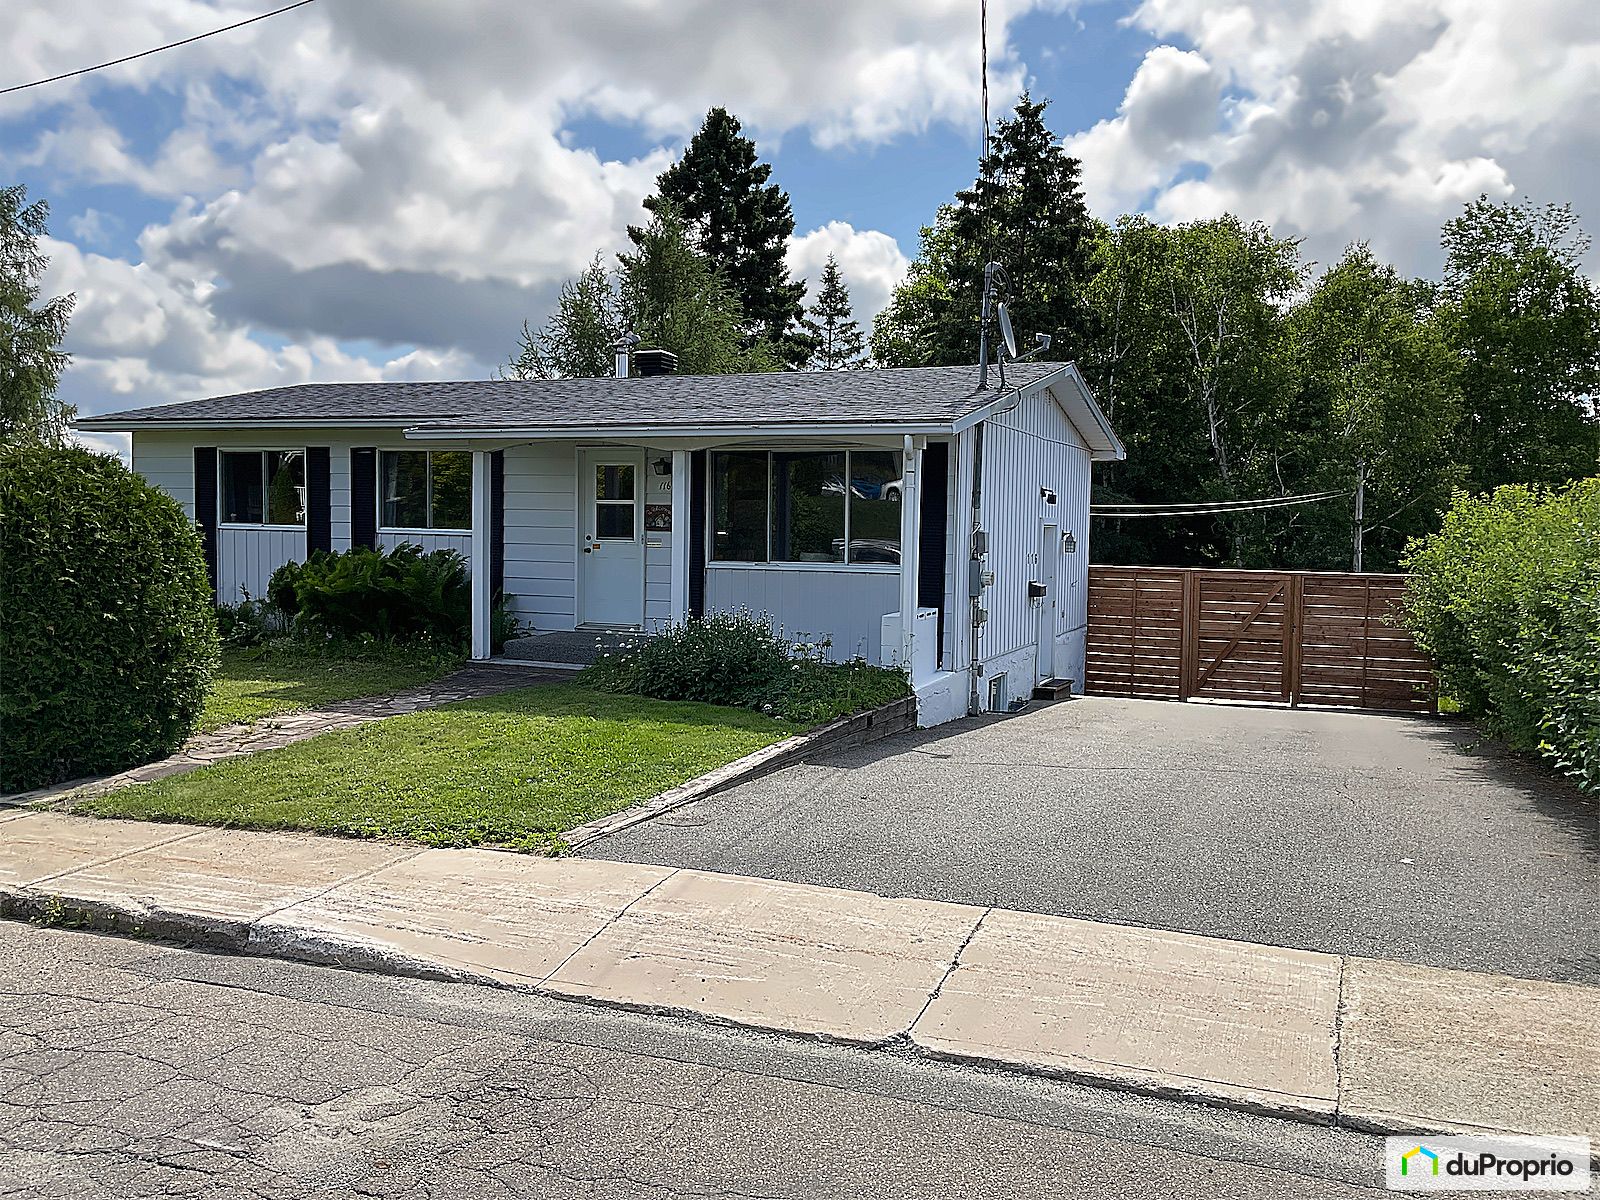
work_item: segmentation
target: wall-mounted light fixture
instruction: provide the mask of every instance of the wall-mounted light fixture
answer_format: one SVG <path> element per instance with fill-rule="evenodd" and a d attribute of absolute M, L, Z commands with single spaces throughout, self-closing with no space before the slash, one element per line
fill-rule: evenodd
<path fill-rule="evenodd" d="M 652 461 L 652 467 L 653 473 L 657 476 L 669 476 L 672 472 L 672 464 L 671 459 L 665 456 Z"/>
<path fill-rule="evenodd" d="M 1041 497 L 1044 503 L 1054 505 L 1057 501 L 1057 496 L 1054 490 L 1041 486 L 1040 491 Z"/>
<path fill-rule="evenodd" d="M 1073 532 L 1069 530 L 1062 535 L 1062 549 L 1064 553 L 1073 554 L 1077 551 L 1077 541 Z"/>

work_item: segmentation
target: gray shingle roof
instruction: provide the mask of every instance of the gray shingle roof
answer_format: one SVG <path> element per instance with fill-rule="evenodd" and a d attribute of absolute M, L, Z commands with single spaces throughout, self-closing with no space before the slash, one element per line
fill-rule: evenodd
<path fill-rule="evenodd" d="M 990 391 L 977 391 L 977 366 L 877 370 L 539 381 L 365 382 L 296 385 L 83 418 L 77 423 L 84 428 L 125 429 L 236 421 L 243 425 L 260 422 L 375 423 L 472 428 L 499 426 L 582 430 L 612 427 L 862 423 L 888 426 L 946 424 L 998 397 L 998 373 L 990 372 Z M 1064 364 L 1029 362 L 1007 367 L 1007 384 L 1025 386 Z"/>

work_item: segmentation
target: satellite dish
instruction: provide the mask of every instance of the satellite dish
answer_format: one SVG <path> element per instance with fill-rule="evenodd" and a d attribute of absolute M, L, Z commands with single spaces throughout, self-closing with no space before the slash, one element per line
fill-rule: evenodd
<path fill-rule="evenodd" d="M 1017 344 L 1005 302 L 1000 302 L 997 306 L 997 315 L 1000 328 L 1008 356 L 1014 360 L 1017 356 Z"/>

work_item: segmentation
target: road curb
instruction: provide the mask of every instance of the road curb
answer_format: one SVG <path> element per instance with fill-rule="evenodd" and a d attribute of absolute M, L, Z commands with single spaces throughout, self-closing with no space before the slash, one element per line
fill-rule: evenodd
<path fill-rule="evenodd" d="M 682 1020 L 708 1028 L 733 1029 L 808 1045 L 835 1045 L 935 1064 L 955 1065 L 1000 1074 L 1066 1082 L 1124 1094 L 1142 1096 L 1279 1119 L 1319 1128 L 1339 1128 L 1380 1135 L 1444 1135 L 1497 1132 L 1464 1126 L 1362 1114 L 1324 1113 L 1289 1102 L 1277 1104 L 1077 1068 L 1070 1069 L 932 1049 L 917 1042 L 909 1031 L 874 1041 L 805 1033 L 680 1007 L 569 994 L 546 987 L 543 980 L 524 983 L 402 955 L 380 947 L 322 937 L 286 936 L 283 930 L 261 929 L 256 921 L 245 922 L 153 908 L 141 904 L 75 900 L 32 889 L 0 888 L 0 917 L 26 920 L 42 925 L 192 946 L 207 950 L 394 977 L 483 986 L 591 1008 Z"/>
<path fill-rule="evenodd" d="M 909 696 L 880 707 L 843 718 L 806 733 L 787 738 L 688 781 L 629 808 L 585 824 L 560 835 L 573 852 L 670 811 L 786 767 L 817 754 L 865 745 L 916 728 L 916 698 Z"/>
<path fill-rule="evenodd" d="M 913 1026 L 886 1039 L 868 1040 L 799 1031 L 679 1006 L 636 1002 L 575 994 L 547 986 L 549 979 L 516 980 L 407 955 L 370 943 L 262 926 L 262 919 L 243 920 L 165 909 L 139 901 L 94 901 L 62 896 L 36 887 L 0 886 L 0 918 L 26 920 L 40 925 L 174 943 L 215 951 L 395 977 L 485 986 L 561 1003 L 682 1020 L 709 1028 L 734 1029 L 809 1045 L 836 1045 L 931 1063 L 957 1065 L 1002 1074 L 1074 1083 L 1113 1092 L 1150 1097 L 1273 1118 L 1319 1128 L 1337 1128 L 1378 1135 L 1501 1135 L 1508 1131 L 1378 1112 L 1319 1111 L 1286 1097 L 1282 1103 L 1205 1088 L 1141 1079 L 1119 1072 L 1050 1065 L 932 1048 L 916 1040 Z"/>

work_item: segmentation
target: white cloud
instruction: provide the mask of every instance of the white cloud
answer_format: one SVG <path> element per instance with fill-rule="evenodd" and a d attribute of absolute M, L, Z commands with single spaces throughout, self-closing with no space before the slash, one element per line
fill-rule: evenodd
<path fill-rule="evenodd" d="M 806 5 L 738 4 L 722 0 L 614 0 L 565 6 L 558 17 L 508 0 L 391 0 L 316 5 L 85 78 L 19 93 L 0 101 L 0 119 L 48 112 L 44 133 L 0 148 L 0 166 L 67 181 L 122 185 L 175 204 L 171 219 L 143 230 L 138 264 L 102 257 L 58 242 L 52 278 L 79 293 L 68 389 L 87 412 L 294 379 L 405 369 L 482 374 L 511 349 L 522 317 L 538 319 L 560 283 L 598 250 L 616 250 L 657 174 L 711 104 L 728 104 L 764 142 L 801 133 L 824 147 L 873 143 L 944 122 L 968 123 L 977 86 L 976 19 L 970 0 L 822 0 Z M 191 35 L 260 13 L 250 0 L 28 0 L 8 15 L 8 75 L 39 78 Z M 819 246 L 838 251 L 864 318 L 872 315 L 905 265 L 888 235 L 829 225 L 795 241 L 806 274 Z M 1002 96 L 1023 81 L 1006 29 L 1020 13 L 1069 0 L 994 0 L 990 5 L 991 86 Z M 182 117 L 152 147 L 107 106 L 128 93 L 110 87 L 180 96 Z M 659 144 L 635 158 L 607 158 L 573 144 L 567 128 L 587 116 L 636 127 Z M 337 348 L 351 341 L 395 347 L 394 359 L 376 367 Z M 66 227 L 85 249 L 98 244 L 93 217 Z"/>
<path fill-rule="evenodd" d="M 1195 156 L 1215 135 L 1224 80 L 1222 74 L 1198 53 L 1161 45 L 1149 51 L 1132 78 L 1116 116 L 1067 141 L 1069 149 L 1091 166 L 1085 177 L 1085 194 L 1092 208 L 1109 214 L 1139 207 L 1149 190 L 1166 181 L 1178 165 Z"/>
<path fill-rule="evenodd" d="M 1325 262 L 1358 237 L 1411 271 L 1437 267 L 1437 227 L 1478 194 L 1572 201 L 1593 228 L 1600 224 L 1600 128 L 1588 117 L 1600 102 L 1600 27 L 1588 5 L 1561 0 L 1420 0 L 1400 6 L 1378 0 L 1314 0 L 1289 6 L 1273 0 L 1145 0 L 1130 20 L 1155 36 L 1185 44 L 1154 49 L 1134 77 L 1118 115 L 1067 142 L 1084 159 L 1088 193 L 1106 216 L 1141 200 L 1161 220 L 1193 219 L 1230 210 L 1307 241 L 1308 254 Z"/>
<path fill-rule="evenodd" d="M 838 260 L 841 274 L 850 293 L 853 312 L 864 332 L 870 331 L 872 318 L 885 306 L 894 288 L 904 278 L 909 262 L 894 239 L 880 231 L 856 230 L 849 223 L 834 221 L 791 240 L 785 260 L 793 277 L 804 278 L 808 281 L 807 305 L 816 299 L 823 267 L 830 253 Z"/>
<path fill-rule="evenodd" d="M 62 384 L 63 398 L 89 412 L 153 402 L 167 402 L 316 380 L 456 378 L 477 373 L 471 360 L 458 352 L 420 349 L 398 350 L 390 360 L 377 363 L 344 350 L 332 339 L 319 337 L 277 349 L 220 320 L 207 304 L 213 288 L 203 280 L 183 285 L 149 266 L 82 251 L 70 243 L 47 239 L 43 248 L 52 260 L 42 282 L 46 294 L 75 293 L 79 303 L 65 344 L 74 361 Z"/>
<path fill-rule="evenodd" d="M 108 213 L 91 207 L 68 219 L 67 226 L 78 242 L 86 246 L 99 246 L 105 244 L 121 226 L 121 220 Z"/>

